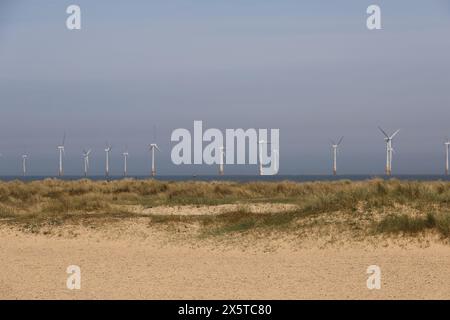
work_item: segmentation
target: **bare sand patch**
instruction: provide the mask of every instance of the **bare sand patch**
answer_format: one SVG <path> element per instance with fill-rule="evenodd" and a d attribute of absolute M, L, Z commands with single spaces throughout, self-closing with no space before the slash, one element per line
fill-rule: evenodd
<path fill-rule="evenodd" d="M 299 206 L 294 204 L 278 203 L 239 203 L 237 204 L 207 205 L 181 205 L 146 207 L 139 205 L 126 205 L 118 206 L 118 208 L 124 208 L 131 212 L 146 215 L 173 215 L 192 216 L 215 215 L 239 211 L 243 211 L 256 214 L 264 214 L 274 212 L 284 212 L 295 211 Z"/>

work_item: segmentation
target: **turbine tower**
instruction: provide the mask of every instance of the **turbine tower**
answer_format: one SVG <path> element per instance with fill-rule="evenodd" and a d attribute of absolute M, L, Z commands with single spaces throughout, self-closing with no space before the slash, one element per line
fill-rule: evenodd
<path fill-rule="evenodd" d="M 224 161 L 225 149 L 222 145 L 219 149 L 220 154 L 219 171 L 219 175 L 224 175 Z"/>
<path fill-rule="evenodd" d="M 128 174 L 127 169 L 127 159 L 129 155 L 128 150 L 127 150 L 122 154 L 124 158 L 124 177 L 127 177 Z"/>
<path fill-rule="evenodd" d="M 22 157 L 22 172 L 23 176 L 25 176 L 27 172 L 27 160 L 28 156 L 27 154 L 23 154 Z"/>
<path fill-rule="evenodd" d="M 337 175 L 337 154 L 338 148 L 344 137 L 341 137 L 338 142 L 339 143 L 335 143 L 332 139 L 331 141 L 330 139 L 333 152 L 333 174 L 334 176 Z"/>
<path fill-rule="evenodd" d="M 91 152 L 91 149 L 87 150 L 83 150 L 84 167 L 84 175 L 86 178 L 88 174 L 89 164 L 89 156 Z"/>
<path fill-rule="evenodd" d="M 155 158 L 155 149 L 159 151 L 161 151 L 160 150 L 156 143 L 153 143 L 149 145 L 149 148 L 151 152 L 152 163 L 151 170 L 151 176 L 155 176 L 156 175 Z"/>
<path fill-rule="evenodd" d="M 57 147 L 57 148 L 59 152 L 59 165 L 58 176 L 60 176 L 60 177 L 64 175 L 63 166 L 63 155 L 65 151 L 64 148 L 65 141 L 66 135 L 64 132 L 63 141 L 62 139 L 62 144 Z"/>
<path fill-rule="evenodd" d="M 262 157 L 262 145 L 265 144 L 267 145 L 270 144 L 270 143 L 264 140 L 259 140 L 258 143 L 258 163 L 259 175 L 262 175 L 263 170 Z"/>
<path fill-rule="evenodd" d="M 400 128 L 391 135 L 389 135 L 380 127 L 378 127 L 381 132 L 385 135 L 386 147 L 386 173 L 389 177 L 390 176 L 392 172 L 392 155 L 394 150 L 392 146 L 392 142 L 393 138 L 397 135 L 400 130 Z"/>
<path fill-rule="evenodd" d="M 449 153 L 450 145 L 450 141 L 448 138 L 447 141 L 444 143 L 445 147 L 446 155 L 445 172 L 446 175 L 449 175 Z"/>
<path fill-rule="evenodd" d="M 107 143 L 105 150 L 106 154 L 106 158 L 105 173 L 106 178 L 109 178 L 109 160 L 110 154 L 112 147 Z"/>

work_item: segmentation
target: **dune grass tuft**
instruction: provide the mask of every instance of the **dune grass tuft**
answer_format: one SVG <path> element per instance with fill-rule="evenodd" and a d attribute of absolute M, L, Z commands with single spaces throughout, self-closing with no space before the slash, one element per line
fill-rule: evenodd
<path fill-rule="evenodd" d="M 435 230 L 445 237 L 450 237 L 450 212 L 437 214 L 435 213 L 429 213 L 425 216 L 411 217 L 405 214 L 397 215 L 389 215 L 377 224 L 376 228 L 377 232 L 384 233 L 394 233 L 416 234 L 431 229 Z"/>

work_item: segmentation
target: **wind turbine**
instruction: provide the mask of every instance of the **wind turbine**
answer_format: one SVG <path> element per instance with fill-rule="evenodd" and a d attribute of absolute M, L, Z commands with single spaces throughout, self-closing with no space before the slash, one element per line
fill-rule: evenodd
<path fill-rule="evenodd" d="M 445 174 L 448 175 L 449 175 L 449 153 L 450 145 L 450 141 L 448 138 L 447 141 L 444 143 L 446 151 L 446 157 L 445 170 Z"/>
<path fill-rule="evenodd" d="M 107 143 L 106 146 L 105 150 L 106 154 L 106 159 L 105 174 L 106 178 L 109 178 L 109 158 L 112 147 Z"/>
<path fill-rule="evenodd" d="M 88 174 L 89 164 L 89 156 L 91 152 L 91 149 L 87 150 L 83 150 L 84 167 L 84 175 L 86 178 Z"/>
<path fill-rule="evenodd" d="M 344 137 L 341 137 L 338 142 L 339 143 L 335 143 L 332 139 L 331 141 L 330 139 L 333 152 L 333 175 L 336 175 L 337 173 L 337 153 L 338 147 L 342 141 Z"/>
<path fill-rule="evenodd" d="M 263 170 L 262 159 L 262 145 L 265 144 L 267 145 L 270 144 L 270 143 L 264 140 L 259 140 L 258 143 L 258 157 L 259 171 L 259 175 L 262 175 Z"/>
<path fill-rule="evenodd" d="M 390 176 L 392 172 L 392 155 L 394 150 L 392 146 L 392 142 L 393 138 L 397 135 L 400 130 L 400 128 L 391 135 L 389 135 L 380 127 L 378 127 L 381 132 L 385 135 L 386 147 L 386 173 L 389 177 Z"/>
<path fill-rule="evenodd" d="M 27 154 L 23 154 L 22 157 L 22 172 L 23 176 L 25 176 L 27 172 L 27 160 L 28 156 Z"/>
<path fill-rule="evenodd" d="M 60 177 L 63 176 L 64 173 L 63 168 L 63 157 L 64 151 L 65 153 L 64 147 L 66 136 L 65 132 L 62 140 L 62 144 L 57 147 L 57 148 L 59 152 L 59 169 L 58 174 Z"/>
<path fill-rule="evenodd" d="M 124 177 L 127 177 L 128 174 L 127 169 L 127 159 L 129 155 L 128 150 L 127 148 L 126 151 L 122 154 L 124 158 Z"/>
<path fill-rule="evenodd" d="M 224 175 L 224 161 L 225 149 L 222 145 L 221 147 L 219 147 L 220 158 L 219 167 L 219 175 Z"/>
<path fill-rule="evenodd" d="M 159 151 L 161 151 L 160 150 L 156 143 L 153 143 L 149 145 L 149 148 L 151 152 L 152 161 L 151 174 L 153 176 L 157 175 L 156 174 L 155 161 L 155 149 Z"/>

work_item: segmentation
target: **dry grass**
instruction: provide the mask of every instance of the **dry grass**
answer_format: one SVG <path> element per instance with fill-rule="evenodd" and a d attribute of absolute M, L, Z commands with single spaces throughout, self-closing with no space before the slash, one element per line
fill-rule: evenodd
<path fill-rule="evenodd" d="M 55 226 L 70 223 L 84 223 L 116 221 L 141 215 L 126 208 L 137 204 L 148 208 L 163 205 L 211 205 L 237 203 L 286 203 L 298 205 L 298 209 L 291 212 L 274 212 L 266 214 L 257 214 L 249 212 L 244 205 L 234 212 L 211 216 L 154 215 L 145 216 L 149 223 L 155 225 L 180 223 L 200 226 L 200 236 L 219 236 L 234 233 L 243 233 L 255 230 L 262 231 L 301 232 L 313 228 L 329 228 L 338 226 L 348 230 L 367 233 L 402 233 L 409 235 L 430 231 L 439 233 L 443 237 L 450 238 L 450 183 L 437 181 L 433 182 L 421 182 L 392 180 L 386 181 L 379 179 L 355 182 L 348 181 L 296 183 L 287 181 L 281 182 L 200 182 L 196 181 L 176 182 L 167 182 L 152 180 L 123 180 L 110 182 L 85 180 L 73 181 L 61 181 L 54 178 L 41 181 L 25 182 L 18 181 L 0 182 L 0 223 L 19 225 L 24 230 L 39 232 L 40 226 Z"/>
<path fill-rule="evenodd" d="M 384 233 L 392 233 L 396 234 L 401 233 L 413 235 L 430 229 L 434 229 L 436 230 L 445 237 L 450 237 L 450 214 L 441 214 L 429 213 L 425 216 L 411 217 L 405 214 L 399 215 L 391 215 L 385 218 L 376 225 L 377 231 Z"/>

